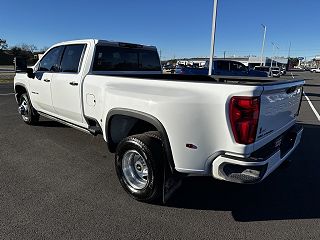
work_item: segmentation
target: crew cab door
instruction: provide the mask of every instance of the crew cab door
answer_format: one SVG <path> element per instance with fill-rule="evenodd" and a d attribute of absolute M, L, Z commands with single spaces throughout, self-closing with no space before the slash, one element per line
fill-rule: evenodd
<path fill-rule="evenodd" d="M 63 52 L 61 60 L 60 68 L 59 72 L 54 74 L 51 85 L 51 89 L 53 105 L 55 110 L 59 117 L 66 121 L 76 124 L 80 124 L 84 122 L 82 113 L 81 98 L 81 81 L 82 77 L 80 73 L 81 61 L 83 55 L 85 50 L 85 44 L 73 44 L 71 45 L 66 45 Z"/>
<path fill-rule="evenodd" d="M 59 66 L 62 53 L 63 47 L 59 46 L 51 49 L 41 60 L 36 68 L 35 77 L 34 79 L 30 79 L 29 84 L 30 89 L 29 93 L 33 106 L 39 111 L 49 114 L 54 113 L 54 109 L 52 105 L 51 86 L 53 74 L 59 70 Z"/>

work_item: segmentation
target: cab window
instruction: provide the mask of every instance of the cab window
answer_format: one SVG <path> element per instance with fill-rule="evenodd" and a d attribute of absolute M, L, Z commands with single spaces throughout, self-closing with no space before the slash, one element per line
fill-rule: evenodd
<path fill-rule="evenodd" d="M 39 66 L 38 71 L 52 71 L 56 72 L 59 71 L 59 65 L 61 56 L 63 49 L 63 47 L 61 46 L 51 49 L 41 60 Z"/>
<path fill-rule="evenodd" d="M 79 71 L 79 67 L 81 58 L 85 45 L 83 44 L 77 44 L 73 45 L 68 45 L 66 46 L 62 57 L 60 70 L 61 72 L 76 73 Z"/>
<path fill-rule="evenodd" d="M 247 70 L 245 66 L 246 65 L 244 65 L 241 63 L 232 62 L 231 61 L 230 66 L 231 71 L 240 71 L 242 72 Z"/>

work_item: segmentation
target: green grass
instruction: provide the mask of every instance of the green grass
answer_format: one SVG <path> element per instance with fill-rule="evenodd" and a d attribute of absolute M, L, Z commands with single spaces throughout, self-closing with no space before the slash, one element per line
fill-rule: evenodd
<path fill-rule="evenodd" d="M 13 83 L 14 80 L 12 79 L 0 79 L 0 84 L 3 83 Z"/>

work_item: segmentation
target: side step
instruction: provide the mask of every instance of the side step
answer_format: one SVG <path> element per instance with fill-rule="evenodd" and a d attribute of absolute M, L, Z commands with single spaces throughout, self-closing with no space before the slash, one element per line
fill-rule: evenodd
<path fill-rule="evenodd" d="M 63 120 L 47 114 L 42 112 L 38 111 L 39 114 L 44 117 L 61 123 L 68 126 L 84 132 L 88 134 L 92 133 L 88 129 L 81 127 L 69 122 Z"/>
<path fill-rule="evenodd" d="M 102 128 L 101 130 L 100 126 L 89 126 L 88 131 L 95 136 L 99 135 L 97 134 L 102 134 Z"/>

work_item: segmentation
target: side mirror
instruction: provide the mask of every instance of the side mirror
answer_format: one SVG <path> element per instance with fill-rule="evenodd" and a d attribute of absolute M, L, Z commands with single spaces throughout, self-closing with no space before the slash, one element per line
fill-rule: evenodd
<path fill-rule="evenodd" d="M 30 78 L 34 79 L 35 78 L 35 74 L 33 68 L 27 68 L 27 74 L 28 78 Z"/>

